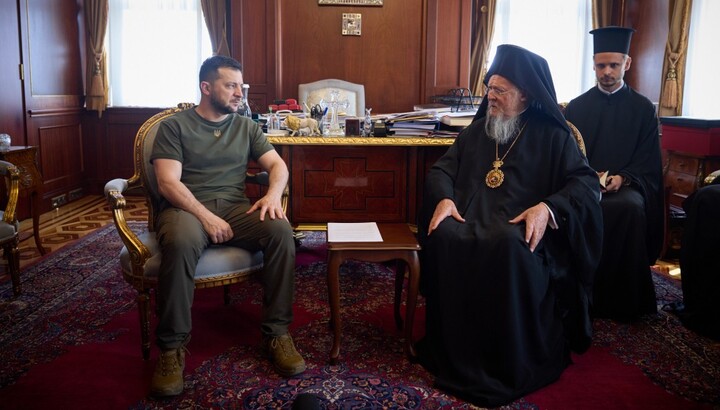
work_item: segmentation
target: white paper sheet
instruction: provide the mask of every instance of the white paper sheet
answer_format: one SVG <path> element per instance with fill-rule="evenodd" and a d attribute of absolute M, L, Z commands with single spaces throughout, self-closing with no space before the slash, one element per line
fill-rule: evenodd
<path fill-rule="evenodd" d="M 356 223 L 333 223 L 331 222 L 327 224 L 328 242 L 382 242 L 383 240 L 376 222 Z"/>

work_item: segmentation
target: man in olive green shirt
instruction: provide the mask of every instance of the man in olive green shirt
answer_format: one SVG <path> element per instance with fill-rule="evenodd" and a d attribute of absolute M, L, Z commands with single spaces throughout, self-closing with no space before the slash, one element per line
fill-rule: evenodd
<path fill-rule="evenodd" d="M 190 337 L 195 270 L 200 256 L 205 248 L 212 244 L 232 245 L 253 251 L 262 250 L 264 255 L 264 270 L 260 278 L 264 290 L 262 323 L 263 347 L 278 373 L 284 376 L 292 376 L 303 372 L 307 365 L 296 350 L 287 329 L 291 322 L 294 285 L 295 245 L 291 227 L 281 206 L 281 197 L 288 180 L 287 166 L 267 140 L 259 126 L 250 119 L 236 114 L 242 103 L 242 67 L 234 58 L 215 56 L 205 60 L 200 70 L 201 101 L 197 107 L 173 115 L 160 124 L 151 156 L 162 200 L 157 221 L 157 235 L 162 251 L 158 292 L 159 322 L 156 331 L 156 342 L 162 351 L 151 384 L 151 394 L 155 396 L 170 396 L 182 393 L 185 349 Z M 266 194 L 252 205 L 245 194 L 245 177 L 249 159 L 253 160 L 269 173 L 270 184 Z"/>

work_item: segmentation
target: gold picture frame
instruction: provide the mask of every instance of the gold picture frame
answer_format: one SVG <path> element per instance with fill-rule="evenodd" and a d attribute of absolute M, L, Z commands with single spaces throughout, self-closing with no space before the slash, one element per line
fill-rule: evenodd
<path fill-rule="evenodd" d="M 318 0 L 318 5 L 327 5 L 332 6 L 336 5 L 353 6 L 383 6 L 384 0 Z"/>

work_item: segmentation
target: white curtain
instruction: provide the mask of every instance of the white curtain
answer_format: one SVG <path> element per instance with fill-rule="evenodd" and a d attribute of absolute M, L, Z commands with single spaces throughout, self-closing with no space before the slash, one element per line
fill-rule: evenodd
<path fill-rule="evenodd" d="M 718 76 L 717 58 L 718 42 L 720 38 L 720 0 L 693 0 L 689 33 L 687 61 L 685 75 L 682 115 L 691 117 L 709 119 L 720 119 L 720 104 L 716 101 L 720 92 L 720 80 Z"/>
<path fill-rule="evenodd" d="M 110 66 L 110 104 L 116 106 L 169 107 L 181 102 L 199 102 L 198 72 L 202 61 L 213 54 L 208 32 L 203 17 L 199 0 L 110 0 L 109 20 L 108 51 Z"/>
<path fill-rule="evenodd" d="M 592 40 L 589 32 L 592 28 L 592 0 L 497 0 L 495 19 L 494 35 L 490 50 L 489 61 L 493 60 L 498 44 L 514 44 L 525 48 L 545 58 L 550 67 L 557 94 L 558 102 L 567 102 L 584 92 L 595 84 L 595 77 L 592 68 Z"/>

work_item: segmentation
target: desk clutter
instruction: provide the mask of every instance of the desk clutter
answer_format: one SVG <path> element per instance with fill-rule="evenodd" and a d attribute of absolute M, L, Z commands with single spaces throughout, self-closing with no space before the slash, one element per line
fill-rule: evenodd
<path fill-rule="evenodd" d="M 448 96 L 434 96 L 433 103 L 415 105 L 412 111 L 406 112 L 372 115 L 372 108 L 366 108 L 363 117 L 347 115 L 345 111 L 349 103 L 341 98 L 338 90 L 330 90 L 325 97 L 315 104 L 310 104 L 306 101 L 299 102 L 294 98 L 276 100 L 268 106 L 267 112 L 252 116 L 262 125 L 264 133 L 274 136 L 316 136 L 331 137 L 350 136 L 373 137 L 410 137 L 453 138 L 472 121 L 477 110 L 479 99 L 470 95 L 467 89 L 450 90 Z"/>

